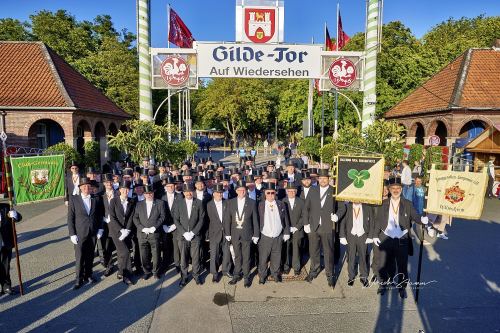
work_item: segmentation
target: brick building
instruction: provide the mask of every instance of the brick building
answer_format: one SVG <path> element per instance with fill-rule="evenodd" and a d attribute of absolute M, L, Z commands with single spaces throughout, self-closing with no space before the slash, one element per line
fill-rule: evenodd
<path fill-rule="evenodd" d="M 5 116 L 5 130 L 8 136 L 7 144 L 22 147 L 44 148 L 60 142 L 66 142 L 81 152 L 85 141 L 97 140 L 101 147 L 101 164 L 107 160 L 107 134 L 116 134 L 123 124 L 130 116 L 116 105 L 86 79 L 46 45 L 40 42 L 8 42 L 0 41 L 0 110 Z"/>
<path fill-rule="evenodd" d="M 407 144 L 419 143 L 429 145 L 429 136 L 436 135 L 440 137 L 440 145 L 447 146 L 457 149 L 462 149 L 471 141 L 486 129 L 500 123 L 500 44 L 497 40 L 495 47 L 487 49 L 469 49 L 416 89 L 404 99 L 385 114 L 385 118 L 395 120 L 405 127 Z"/>

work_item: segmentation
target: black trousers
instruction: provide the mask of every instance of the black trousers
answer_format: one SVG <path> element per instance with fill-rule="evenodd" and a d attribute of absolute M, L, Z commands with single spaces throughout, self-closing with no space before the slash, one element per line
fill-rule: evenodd
<path fill-rule="evenodd" d="M 242 272 L 244 278 L 248 278 L 250 273 L 251 249 L 251 241 L 247 241 L 239 239 L 235 239 L 231 241 L 232 243 L 235 257 L 234 260 L 234 276 L 241 276 Z"/>
<path fill-rule="evenodd" d="M 294 234 L 290 234 L 290 239 L 283 243 L 282 256 L 283 267 L 285 271 L 292 268 L 296 271 L 301 271 L 301 246 L 303 238 L 303 233 L 297 230 Z"/>
<path fill-rule="evenodd" d="M 407 234 L 400 239 L 396 238 L 390 238 L 384 234 L 380 239 L 381 243 L 379 248 L 380 252 L 379 263 L 380 277 L 383 282 L 397 282 L 393 280 L 397 277 L 398 279 L 397 283 L 402 289 L 406 288 L 408 275 L 408 247 L 411 240 Z"/>
<path fill-rule="evenodd" d="M 333 231 L 329 233 L 322 233 L 312 232 L 308 234 L 309 242 L 309 248 L 311 265 L 310 268 L 310 274 L 317 276 L 321 269 L 321 263 L 320 250 L 323 250 L 324 261 L 325 267 L 325 272 L 327 277 L 334 277 L 334 233 Z"/>
<path fill-rule="evenodd" d="M 358 258 L 359 266 L 359 274 L 360 278 L 368 279 L 367 245 L 366 243 L 367 235 L 366 234 L 360 237 L 351 235 L 350 234 L 347 238 L 348 243 L 347 248 L 348 274 L 349 280 L 353 280 L 356 275 L 356 258 Z"/>
<path fill-rule="evenodd" d="M 220 266 L 223 274 L 230 273 L 231 265 L 231 256 L 229 244 L 225 238 L 218 240 L 210 240 L 209 244 L 210 248 L 210 274 L 217 274 Z"/>
<path fill-rule="evenodd" d="M 132 271 L 132 267 L 130 255 L 128 246 L 126 240 L 120 241 L 118 237 L 113 237 L 113 242 L 116 248 L 117 258 L 118 273 L 125 277 L 130 277 Z"/>
<path fill-rule="evenodd" d="M 8 247 L 1 247 L 0 252 L 0 286 L 2 290 L 6 289 L 11 287 L 10 270 L 10 264 L 12 256 L 12 248 Z"/>
<path fill-rule="evenodd" d="M 132 253 L 132 263 L 133 267 L 137 270 L 141 270 L 142 268 L 141 261 L 140 246 L 139 241 L 137 235 L 137 231 L 132 231 L 128 238 L 129 249 Z"/>
<path fill-rule="evenodd" d="M 263 279 L 267 277 L 268 262 L 270 258 L 270 272 L 273 277 L 278 277 L 279 271 L 281 264 L 281 256 L 283 239 L 283 235 L 273 238 L 261 234 L 261 236 L 258 244 L 259 246 L 259 259 L 258 270 L 260 278 Z"/>
<path fill-rule="evenodd" d="M 142 267 L 145 273 L 149 273 L 158 274 L 159 269 L 160 249 L 160 234 L 158 233 L 148 234 L 142 233 L 138 235 L 138 239 L 140 248 L 140 256 L 142 264 Z M 152 259 L 152 264 L 150 263 Z"/>
<path fill-rule="evenodd" d="M 93 269 L 93 265 L 95 245 L 96 237 L 89 235 L 78 240 L 78 244 L 74 245 L 75 253 L 75 262 L 76 266 L 75 268 L 76 280 L 79 280 L 91 277 Z"/>
<path fill-rule="evenodd" d="M 105 233 L 101 238 L 97 240 L 97 246 L 100 260 L 104 265 L 107 268 L 111 267 L 111 260 L 113 251 L 115 250 L 115 246 L 112 238 L 105 231 Z"/>
<path fill-rule="evenodd" d="M 372 271 L 374 276 L 379 277 L 380 275 L 380 267 L 379 269 L 380 263 L 379 265 L 380 259 L 380 251 L 379 247 L 373 244 L 372 246 L 373 256 L 371 266 Z"/>
<path fill-rule="evenodd" d="M 183 238 L 178 240 L 178 244 L 180 251 L 180 266 L 182 277 L 185 278 L 188 276 L 189 260 L 191 257 L 192 267 L 192 273 L 194 278 L 196 278 L 202 273 L 200 258 L 200 238 L 196 236 L 189 242 Z"/>
<path fill-rule="evenodd" d="M 177 234 L 178 236 L 178 231 L 176 230 L 169 234 L 169 236 L 170 234 L 172 239 L 173 253 L 173 260 L 174 266 L 179 267 L 180 267 L 181 257 L 181 253 L 178 239 Z"/>

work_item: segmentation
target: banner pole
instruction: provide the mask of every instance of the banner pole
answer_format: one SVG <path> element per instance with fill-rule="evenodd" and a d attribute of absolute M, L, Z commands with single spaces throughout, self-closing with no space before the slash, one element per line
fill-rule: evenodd
<path fill-rule="evenodd" d="M 24 289 L 22 280 L 22 276 L 20 262 L 18 245 L 17 238 L 17 234 L 15 222 L 13 218 L 8 217 L 10 220 L 12 227 L 13 238 L 16 255 L 16 264 L 18 275 L 18 279 L 20 291 L 20 295 L 24 295 Z M 8 156 L 7 158 L 6 153 L 5 140 L 3 143 L 4 162 L 5 166 L 5 174 L 7 186 L 8 195 L 9 199 L 9 207 L 11 211 L 13 208 L 13 197 L 12 192 L 11 181 L 10 176 L 11 178 L 10 166 Z"/>

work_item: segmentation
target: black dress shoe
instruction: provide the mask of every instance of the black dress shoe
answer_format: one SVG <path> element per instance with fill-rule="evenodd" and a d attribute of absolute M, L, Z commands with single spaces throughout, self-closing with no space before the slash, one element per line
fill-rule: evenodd
<path fill-rule="evenodd" d="M 97 283 L 98 281 L 98 279 L 93 276 L 91 276 L 88 278 L 88 282 L 94 284 L 92 283 Z"/>
<path fill-rule="evenodd" d="M 160 280 L 160 278 L 159 274 L 153 274 L 154 281 L 155 280 Z"/>
<path fill-rule="evenodd" d="M 228 278 L 232 279 L 233 277 L 233 275 L 229 273 L 224 273 L 224 277 L 225 276 Z"/>
<path fill-rule="evenodd" d="M 187 284 L 187 279 L 184 279 L 184 278 L 179 282 L 179 286 L 182 288 L 186 286 Z"/>
<path fill-rule="evenodd" d="M 264 285 L 266 281 L 266 279 L 264 278 L 259 278 L 259 284 L 260 284 Z"/>
<path fill-rule="evenodd" d="M 144 273 L 143 278 L 142 276 L 143 280 L 148 280 L 152 275 L 152 273 Z"/>
<path fill-rule="evenodd" d="M 381 296 L 385 294 L 386 292 L 386 287 L 384 285 L 380 285 L 377 291 L 377 294 L 380 294 Z"/>
<path fill-rule="evenodd" d="M 133 285 L 132 281 L 128 278 L 126 277 L 124 277 L 123 280 L 124 283 L 129 286 Z"/>
<path fill-rule="evenodd" d="M 273 276 L 273 278 L 275 282 L 275 283 L 279 283 L 282 282 L 281 276 L 277 275 L 278 276 Z"/>
<path fill-rule="evenodd" d="M 83 283 L 83 281 L 81 280 L 79 281 L 78 281 L 74 284 L 73 289 L 74 290 L 80 289 L 82 287 Z"/>
<path fill-rule="evenodd" d="M 402 288 L 399 289 L 399 294 L 402 299 L 406 299 L 407 298 L 407 294 L 406 289 Z"/>
<path fill-rule="evenodd" d="M 329 287 L 333 287 L 335 286 L 335 282 L 333 277 L 328 277 L 327 279 L 328 285 Z"/>
<path fill-rule="evenodd" d="M 195 277 L 194 280 L 196 284 L 197 285 L 201 285 L 203 284 L 200 278 L 201 277 Z"/>
<path fill-rule="evenodd" d="M 217 275 L 213 275 L 212 278 L 212 283 L 218 283 L 219 282 L 218 277 Z"/>
<path fill-rule="evenodd" d="M 181 272 L 180 266 L 175 266 L 176 272 L 179 273 Z"/>
<path fill-rule="evenodd" d="M 308 274 L 305 280 L 310 283 L 317 277 L 311 274 Z"/>
<path fill-rule="evenodd" d="M 112 268 L 110 267 L 111 268 L 107 268 L 104 273 L 104 276 L 107 277 L 111 275 L 112 273 Z"/>
<path fill-rule="evenodd" d="M 249 279 L 247 278 L 245 278 L 244 281 L 244 286 L 245 288 L 249 288 L 251 284 Z"/>
<path fill-rule="evenodd" d="M 237 276 L 234 276 L 230 282 L 229 280 L 229 284 L 232 285 L 234 285 L 239 281 L 241 280 L 241 277 Z"/>
<path fill-rule="evenodd" d="M 294 270 L 294 276 L 298 276 L 302 273 L 301 272 L 300 270 Z"/>
<path fill-rule="evenodd" d="M 352 279 L 348 280 L 348 283 L 347 283 L 349 287 L 352 287 L 354 283 L 354 279 Z"/>
<path fill-rule="evenodd" d="M 15 295 L 16 293 L 17 292 L 10 287 L 5 287 L 7 288 L 4 288 L 3 292 L 6 294 L 11 295 Z"/>
<path fill-rule="evenodd" d="M 362 278 L 360 279 L 363 286 L 363 287 L 367 288 L 365 287 L 369 287 L 369 283 L 367 278 Z"/>
<path fill-rule="evenodd" d="M 116 276 L 118 280 L 119 280 L 123 279 L 123 275 L 122 275 L 118 273 L 117 274 Z"/>
<path fill-rule="evenodd" d="M 289 267 L 287 270 L 286 268 L 283 272 L 283 274 L 288 275 L 290 273 L 291 269 Z"/>
<path fill-rule="evenodd" d="M 373 283 L 377 281 L 378 281 L 378 277 L 375 275 L 373 276 L 372 277 L 371 282 Z"/>

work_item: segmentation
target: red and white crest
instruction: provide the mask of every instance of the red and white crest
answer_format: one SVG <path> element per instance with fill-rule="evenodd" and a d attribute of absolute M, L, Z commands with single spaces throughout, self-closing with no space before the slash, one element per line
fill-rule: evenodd
<path fill-rule="evenodd" d="M 276 8 L 245 8 L 245 18 L 244 22 L 245 32 L 246 36 L 254 43 L 265 43 L 272 39 L 275 33 Z"/>
<path fill-rule="evenodd" d="M 333 62 L 330 66 L 328 73 L 330 81 L 335 87 L 340 88 L 346 88 L 352 85 L 356 78 L 356 66 L 351 60 L 344 58 L 339 58 Z"/>
<path fill-rule="evenodd" d="M 190 69 L 188 64 L 183 57 L 176 56 L 168 56 L 161 64 L 161 75 L 163 79 L 168 85 L 175 86 L 180 86 L 185 84 L 189 80 Z"/>

